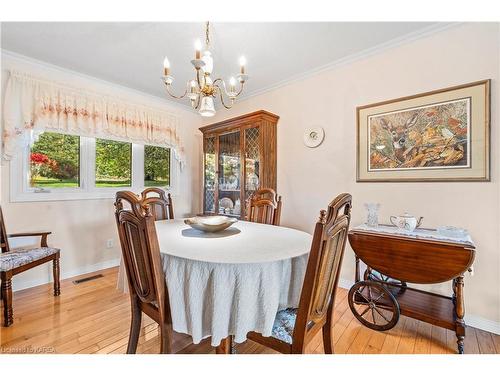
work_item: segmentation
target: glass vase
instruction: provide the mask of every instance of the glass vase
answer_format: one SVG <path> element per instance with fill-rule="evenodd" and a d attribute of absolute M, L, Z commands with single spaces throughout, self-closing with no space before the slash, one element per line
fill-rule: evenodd
<path fill-rule="evenodd" d="M 367 210 L 367 219 L 366 224 L 371 227 L 377 227 L 378 225 L 378 214 L 380 206 L 380 204 L 378 203 L 365 203 L 365 207 Z"/>

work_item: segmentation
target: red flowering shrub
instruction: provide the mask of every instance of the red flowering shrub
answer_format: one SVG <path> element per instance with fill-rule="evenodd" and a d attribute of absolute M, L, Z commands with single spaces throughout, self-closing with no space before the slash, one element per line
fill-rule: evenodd
<path fill-rule="evenodd" d="M 47 177 L 55 177 L 59 171 L 59 167 L 57 161 L 51 159 L 46 155 L 42 153 L 31 153 L 30 157 L 31 165 L 31 178 L 35 179 L 40 176 Z"/>
<path fill-rule="evenodd" d="M 40 153 L 31 153 L 31 155 L 30 157 L 31 163 L 38 164 L 48 164 L 50 161 L 49 157 L 47 155 Z"/>

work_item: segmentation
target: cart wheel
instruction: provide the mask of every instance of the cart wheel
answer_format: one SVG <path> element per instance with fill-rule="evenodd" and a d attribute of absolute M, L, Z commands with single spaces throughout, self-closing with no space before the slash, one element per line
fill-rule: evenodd
<path fill-rule="evenodd" d="M 356 282 L 349 291 L 348 300 L 350 308 L 354 315 L 361 323 L 369 328 L 380 331 L 388 330 L 395 326 L 399 319 L 400 313 L 399 305 L 396 299 L 384 285 L 371 280 Z"/>
<path fill-rule="evenodd" d="M 404 293 L 407 286 L 406 282 L 391 278 L 377 271 L 373 270 L 366 269 L 364 273 L 364 279 L 365 281 L 369 280 L 386 283 L 385 285 L 391 292 L 394 296 L 394 294 L 398 295 Z M 399 287 L 398 289 L 389 287 L 391 284 Z"/>

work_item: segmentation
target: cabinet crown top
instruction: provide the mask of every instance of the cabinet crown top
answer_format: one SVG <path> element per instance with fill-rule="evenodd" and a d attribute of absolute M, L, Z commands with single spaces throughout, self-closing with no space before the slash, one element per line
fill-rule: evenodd
<path fill-rule="evenodd" d="M 280 117 L 268 111 L 262 110 L 253 112 L 228 119 L 201 127 L 198 129 L 203 133 L 213 130 L 226 127 L 231 126 L 241 125 L 248 122 L 265 120 L 270 122 L 276 125 Z"/>

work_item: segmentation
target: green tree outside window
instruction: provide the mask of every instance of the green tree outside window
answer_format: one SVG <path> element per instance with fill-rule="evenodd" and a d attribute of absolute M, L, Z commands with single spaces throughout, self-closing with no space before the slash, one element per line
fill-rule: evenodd
<path fill-rule="evenodd" d="M 30 157 L 30 187 L 56 188 L 74 188 L 80 186 L 80 137 L 56 133 L 43 132 L 31 148 Z M 132 143 L 100 139 L 95 139 L 95 187 L 131 187 L 132 165 Z M 169 148 L 146 145 L 144 149 L 144 186 L 151 186 L 166 187 L 170 186 L 170 170 L 171 152 Z"/>
<path fill-rule="evenodd" d="M 144 148 L 144 186 L 149 187 L 153 186 L 164 187 L 170 186 L 170 149 L 162 147 L 146 145 Z"/>
<path fill-rule="evenodd" d="M 132 144 L 130 143 L 100 139 L 96 139 L 96 174 L 95 183 L 96 187 L 131 187 L 132 154 Z"/>
<path fill-rule="evenodd" d="M 30 160 L 30 187 L 55 188 L 70 188 L 79 187 L 80 147 L 80 137 L 48 132 L 41 134 L 31 147 Z"/>

